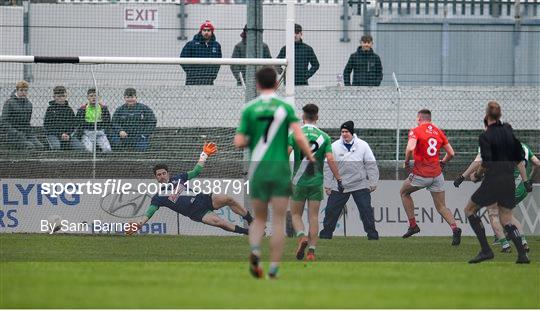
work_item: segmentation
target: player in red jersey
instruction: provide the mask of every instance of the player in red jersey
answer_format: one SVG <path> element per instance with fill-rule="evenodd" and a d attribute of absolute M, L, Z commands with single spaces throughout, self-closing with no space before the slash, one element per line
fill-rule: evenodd
<path fill-rule="evenodd" d="M 410 131 L 405 157 L 405 167 L 409 169 L 409 161 L 414 155 L 414 164 L 413 171 L 404 182 L 400 191 L 401 197 L 409 222 L 409 228 L 402 238 L 407 238 L 421 231 L 416 222 L 414 214 L 414 203 L 410 194 L 425 187 L 431 193 L 434 204 L 437 210 L 450 226 L 453 233 L 452 245 L 459 245 L 461 240 L 461 229 L 457 227 L 455 220 L 451 212 L 446 206 L 445 201 L 444 178 L 442 172 L 444 165 L 450 161 L 454 156 L 454 151 L 443 131 L 437 128 L 431 121 L 431 112 L 427 109 L 423 109 L 418 112 L 417 117 L 418 126 Z M 441 148 L 446 151 L 446 155 L 441 161 L 439 157 Z"/>

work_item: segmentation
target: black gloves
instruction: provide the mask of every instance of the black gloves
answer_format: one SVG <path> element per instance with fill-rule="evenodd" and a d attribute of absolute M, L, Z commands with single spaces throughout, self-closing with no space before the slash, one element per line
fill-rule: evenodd
<path fill-rule="evenodd" d="M 465 179 L 466 178 L 462 175 L 459 176 L 459 177 L 455 179 L 453 183 L 456 188 L 460 188 L 459 187 L 461 184 Z"/>
<path fill-rule="evenodd" d="M 337 181 L 337 187 L 339 192 L 342 193 L 344 192 L 344 187 L 342 183 L 342 180 L 340 179 L 338 180 Z"/>

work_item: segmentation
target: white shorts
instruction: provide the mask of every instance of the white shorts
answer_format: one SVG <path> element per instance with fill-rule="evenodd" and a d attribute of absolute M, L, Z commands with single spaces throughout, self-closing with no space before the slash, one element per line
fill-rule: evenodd
<path fill-rule="evenodd" d="M 445 192 L 444 177 L 442 173 L 435 177 L 423 177 L 418 175 L 410 174 L 408 178 L 410 181 L 412 186 L 419 188 L 425 188 L 431 192 Z"/>

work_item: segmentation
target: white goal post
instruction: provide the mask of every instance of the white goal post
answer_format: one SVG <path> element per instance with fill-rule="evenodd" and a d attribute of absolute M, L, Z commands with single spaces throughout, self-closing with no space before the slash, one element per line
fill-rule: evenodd
<path fill-rule="evenodd" d="M 287 66 L 287 59 L 274 59 L 252 58 L 175 58 L 153 57 L 105 57 L 89 56 L 67 57 L 33 56 L 17 55 L 0 55 L 0 62 L 33 63 L 58 63 L 91 64 L 137 64 L 168 65 L 230 65 L 249 65 L 272 66 Z"/>

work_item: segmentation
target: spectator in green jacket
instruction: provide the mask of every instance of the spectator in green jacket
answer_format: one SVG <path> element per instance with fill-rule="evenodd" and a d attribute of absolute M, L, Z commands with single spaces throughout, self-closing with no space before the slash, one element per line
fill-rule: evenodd
<path fill-rule="evenodd" d="M 80 107 L 76 115 L 78 122 L 78 127 L 77 132 L 82 134 L 81 140 L 85 148 L 89 152 L 93 152 L 94 148 L 94 143 L 100 148 L 103 153 L 108 153 L 112 151 L 107 135 L 110 130 L 111 124 L 111 119 L 109 109 L 101 101 L 97 99 L 96 88 L 90 88 L 87 92 L 88 103 Z"/>

